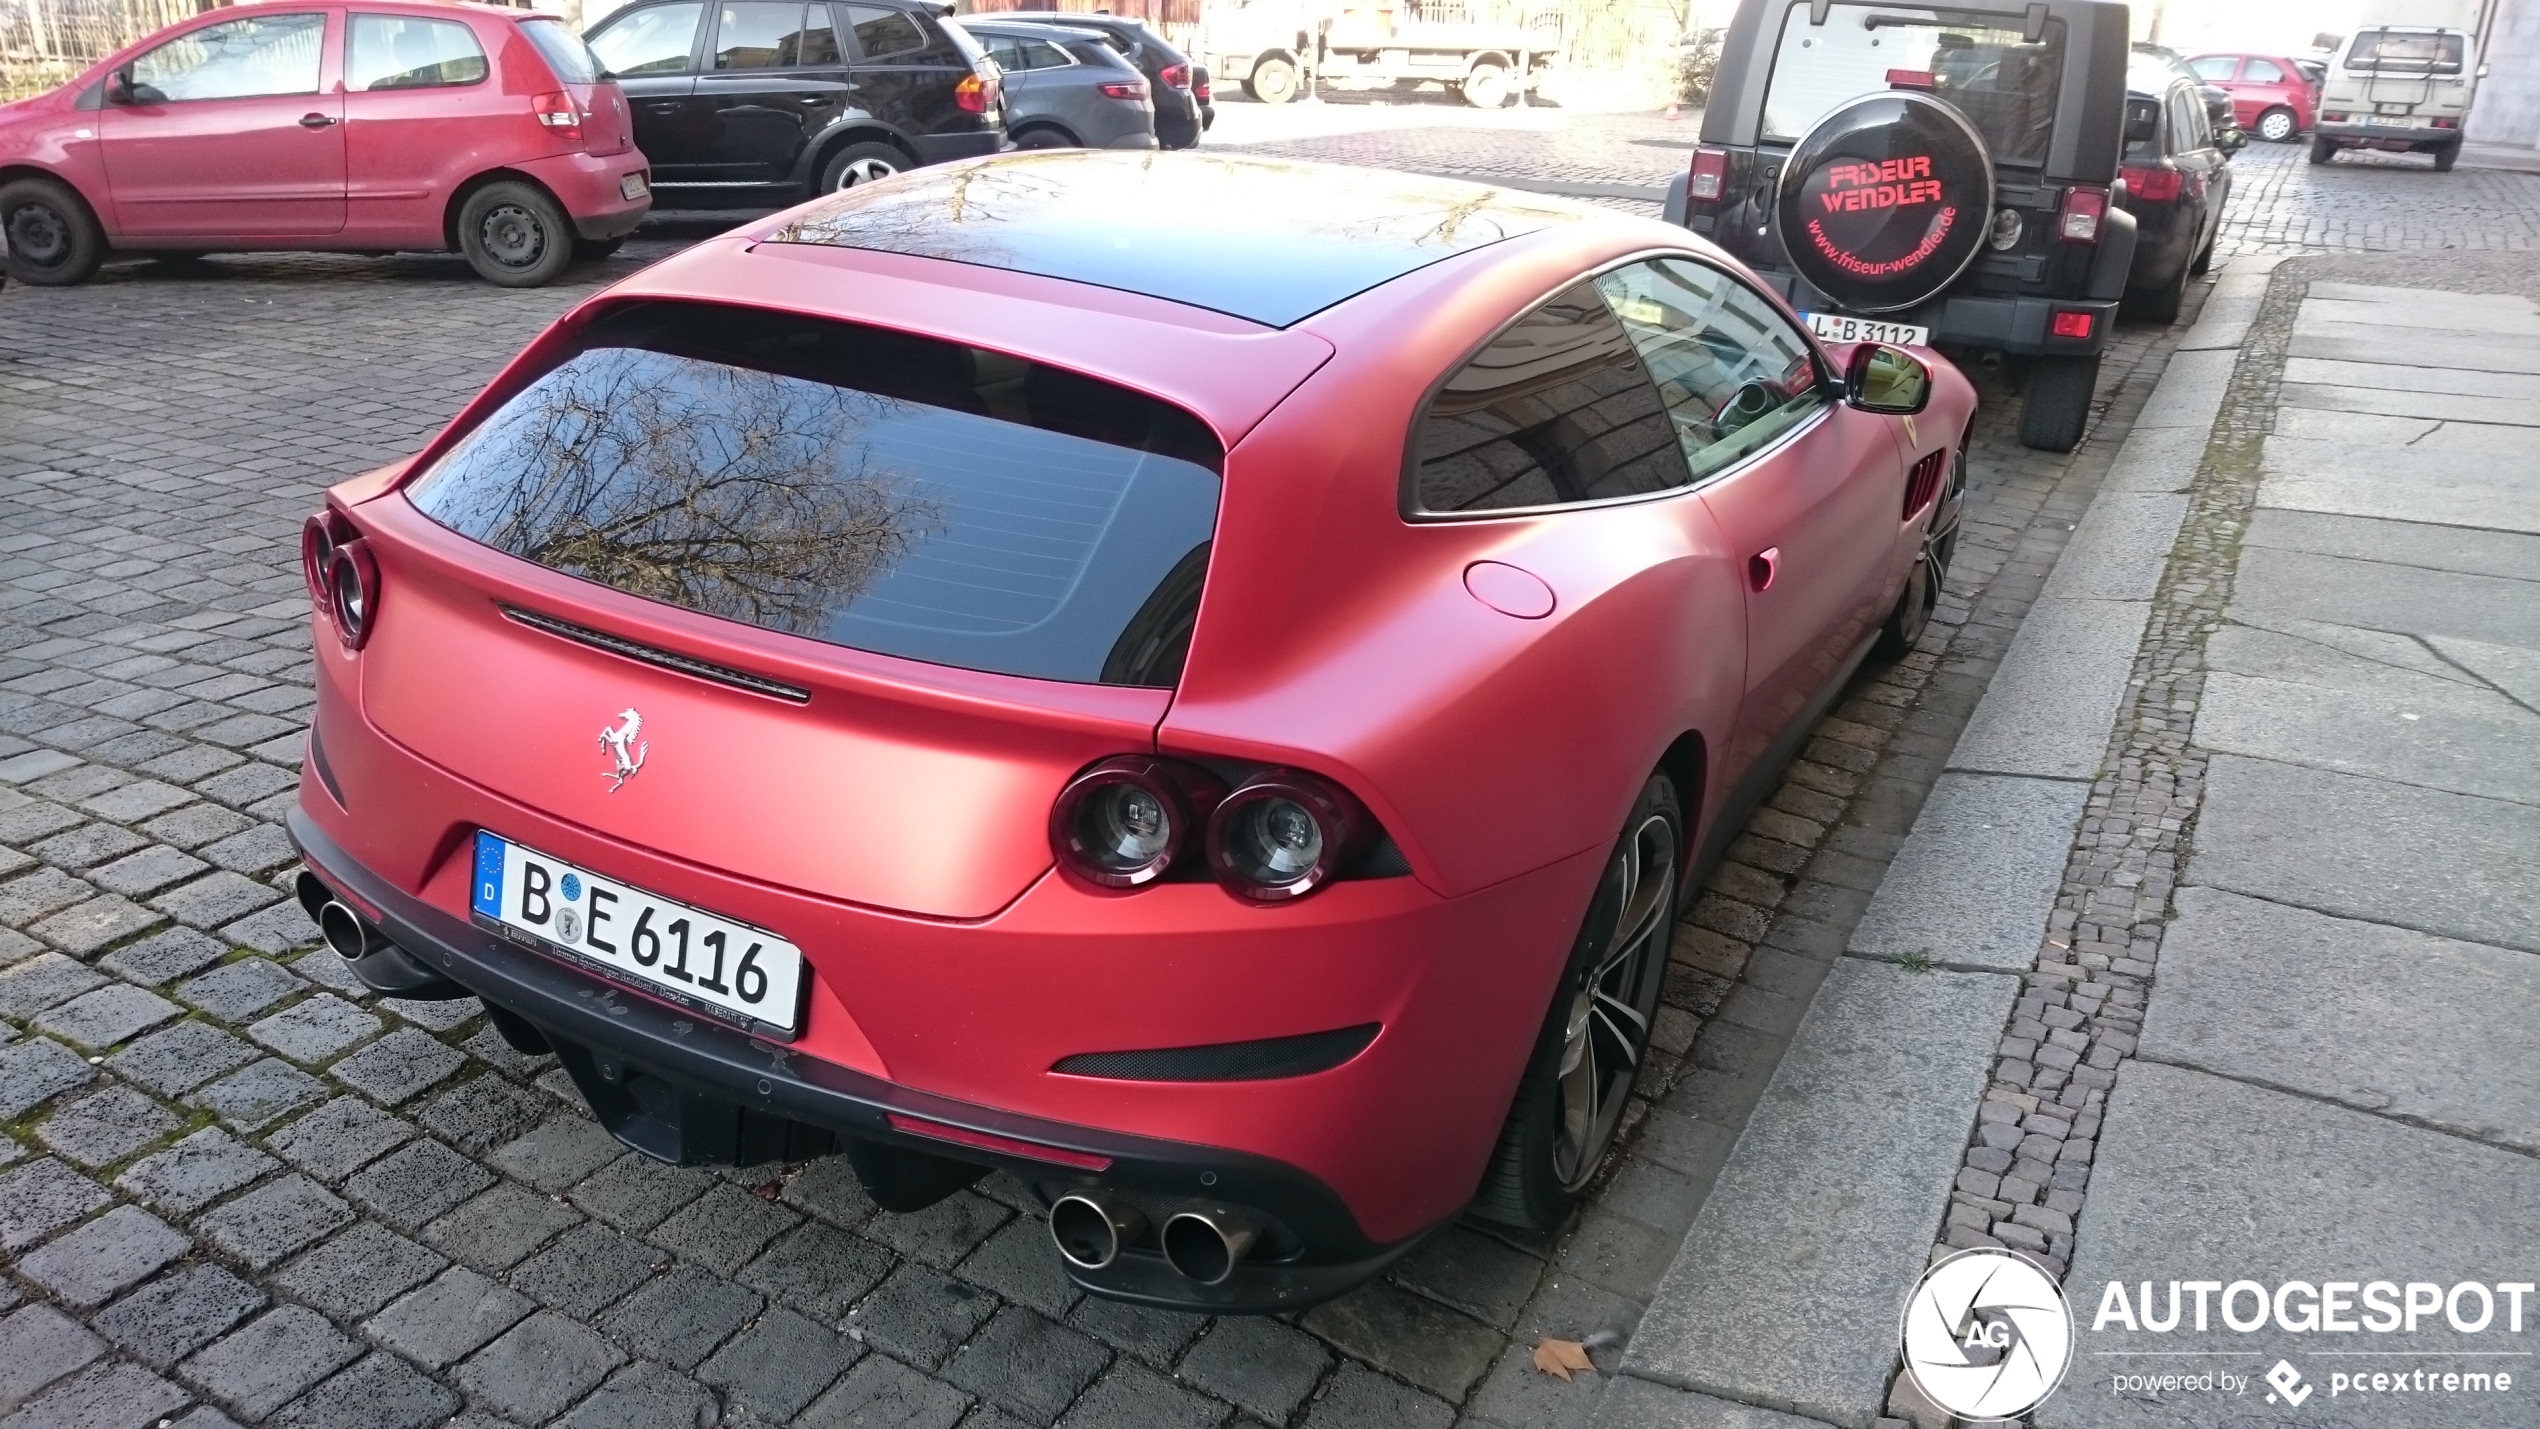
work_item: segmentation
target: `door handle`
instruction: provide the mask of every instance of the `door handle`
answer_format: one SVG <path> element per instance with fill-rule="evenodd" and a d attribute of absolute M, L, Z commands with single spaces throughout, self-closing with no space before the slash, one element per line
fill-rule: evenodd
<path fill-rule="evenodd" d="M 1747 564 L 1747 578 L 1751 591 L 1761 594 L 1772 586 L 1777 576 L 1780 554 L 1778 547 L 1773 547 L 1751 556 Z"/>
<path fill-rule="evenodd" d="M 297 122 L 300 127 L 311 129 L 319 129 L 331 126 L 339 122 L 334 118 L 321 113 L 312 112 L 303 116 Z"/>
<path fill-rule="evenodd" d="M 677 111 L 680 107 L 679 101 L 648 101 L 644 106 L 648 111 L 658 113 L 669 113 Z"/>

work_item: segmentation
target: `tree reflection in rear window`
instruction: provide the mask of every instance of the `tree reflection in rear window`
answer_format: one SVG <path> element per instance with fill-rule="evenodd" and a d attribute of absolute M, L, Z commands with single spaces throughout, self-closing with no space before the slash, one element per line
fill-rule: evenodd
<path fill-rule="evenodd" d="M 1823 26 L 1811 22 L 1811 5 L 1797 2 L 1787 9 L 1761 116 L 1765 138 L 1783 142 L 1798 141 L 1829 113 L 1854 98 L 1906 83 L 1952 103 L 1983 136 L 1996 163 L 2031 165 L 2043 162 L 2050 138 L 2065 49 L 2065 22 L 2049 18 L 2034 44 L 2024 38 L 2024 14 L 2006 4 L 2009 14 L 1954 9 L 1833 3 Z"/>
<path fill-rule="evenodd" d="M 573 351 L 503 404 L 406 490 L 431 519 L 493 548 L 632 595 L 861 650 L 983 671 L 1071 681 L 1170 687 L 1179 678 L 1216 518 L 1223 451 L 1209 429 L 1182 409 L 1090 378 L 986 350 L 843 323 L 709 305 L 647 301 L 607 313 L 582 332 Z"/>

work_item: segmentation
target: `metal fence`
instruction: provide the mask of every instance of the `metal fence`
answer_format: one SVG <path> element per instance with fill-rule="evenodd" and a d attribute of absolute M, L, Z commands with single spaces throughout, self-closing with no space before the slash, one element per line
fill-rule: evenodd
<path fill-rule="evenodd" d="M 97 60 L 167 24 L 212 8 L 212 0 L 0 0 L 0 99 L 22 98 L 57 87 Z"/>

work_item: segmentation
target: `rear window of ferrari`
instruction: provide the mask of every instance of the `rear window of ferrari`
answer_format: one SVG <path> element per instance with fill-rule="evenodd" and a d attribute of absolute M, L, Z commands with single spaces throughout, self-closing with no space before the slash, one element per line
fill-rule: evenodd
<path fill-rule="evenodd" d="M 430 518 L 485 545 L 632 595 L 852 648 L 968 669 L 1068 681 L 1170 687 L 1178 678 L 1205 573 L 1224 455 L 1210 429 L 1185 410 L 1091 378 L 987 350 L 845 323 L 704 304 L 644 301 L 609 311 L 583 330 L 573 350 L 469 432 L 406 492 Z"/>

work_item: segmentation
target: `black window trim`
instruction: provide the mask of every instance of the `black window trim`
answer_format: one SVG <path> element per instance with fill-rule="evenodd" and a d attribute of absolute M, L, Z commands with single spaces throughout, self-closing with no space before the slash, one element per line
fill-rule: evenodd
<path fill-rule="evenodd" d="M 1449 364 L 1423 393 L 1406 430 L 1397 499 L 1398 515 L 1409 524 L 1459 523 L 1538 516 L 1675 499 L 1701 491 L 1775 453 L 1826 420 L 1841 400 L 1823 344 L 1804 322 L 1791 323 L 1804 339 L 1816 377 L 1815 389 L 1829 399 L 1818 411 L 1777 437 L 1736 460 L 1682 485 L 1656 491 L 1587 500 L 1459 512 L 1431 511 L 1418 504 L 1420 434 L 1433 403 L 1448 381 L 1499 339 L 1549 301 L 1573 287 L 1635 264 L 1668 257 L 1699 264 L 1745 289 L 1779 317 L 1783 307 L 1763 289 L 1731 269 L 1689 248 L 1650 248 L 1616 258 L 1569 277 L 1532 298 Z"/>

